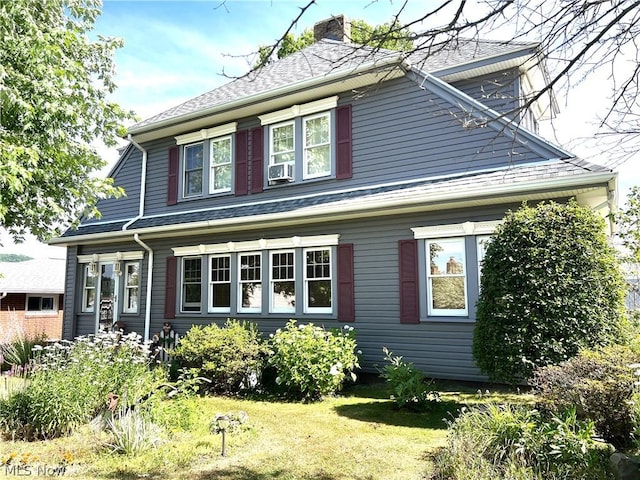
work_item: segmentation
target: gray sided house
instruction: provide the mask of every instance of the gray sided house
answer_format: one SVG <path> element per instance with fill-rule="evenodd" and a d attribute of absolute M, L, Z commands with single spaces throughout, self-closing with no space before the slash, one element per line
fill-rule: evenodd
<path fill-rule="evenodd" d="M 339 328 L 347 323 L 356 328 L 362 366 L 370 371 L 383 361 L 383 345 L 436 378 L 481 379 L 471 353 L 484 243 L 507 210 L 517 208 L 522 201 L 563 200 L 573 197 L 606 215 L 615 196 L 616 175 L 607 169 L 581 160 L 537 135 L 537 122 L 554 113 L 553 97 L 542 97 L 524 113 L 517 108 L 546 81 L 536 44 L 484 41 L 462 41 L 454 48 L 410 55 L 355 46 L 340 40 L 321 38 L 307 48 L 129 128 L 129 144 L 111 173 L 117 185 L 126 188 L 126 198 L 100 200 L 101 219 L 86 221 L 53 242 L 68 246 L 63 337 L 93 333 L 117 322 L 149 339 L 168 319 L 181 336 L 193 325 L 222 324 L 230 317 L 254 322 L 267 334 L 292 319 Z"/>

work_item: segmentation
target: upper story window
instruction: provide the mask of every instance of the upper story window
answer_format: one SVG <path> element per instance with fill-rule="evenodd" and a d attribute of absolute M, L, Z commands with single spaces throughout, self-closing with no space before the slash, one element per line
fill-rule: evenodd
<path fill-rule="evenodd" d="M 268 127 L 268 141 L 267 145 L 268 157 L 267 180 L 271 185 L 327 177 L 335 174 L 335 156 L 336 148 L 332 133 L 335 127 L 336 119 L 337 96 L 301 105 L 296 105 L 287 109 L 260 116 L 261 124 Z"/>
<path fill-rule="evenodd" d="M 231 190 L 232 170 L 232 141 L 231 136 L 227 136 L 221 138 L 210 140 L 210 184 L 209 193 L 216 193 L 227 192 Z"/>
<path fill-rule="evenodd" d="M 203 190 L 203 167 L 204 143 L 197 143 L 199 144 L 188 145 L 184 147 L 184 155 L 183 196 L 185 197 L 189 197 L 201 195 Z"/>
<path fill-rule="evenodd" d="M 177 144 L 181 147 L 180 162 L 181 173 L 180 177 L 182 198 L 187 199 L 230 192 L 232 188 L 233 176 L 234 142 L 232 133 L 236 131 L 237 123 L 233 123 L 186 134 L 176 137 Z"/>
<path fill-rule="evenodd" d="M 303 134 L 304 144 L 303 146 L 304 178 L 312 178 L 324 176 L 331 174 L 331 125 L 329 113 L 322 113 L 322 114 L 309 117 L 303 119 Z"/>

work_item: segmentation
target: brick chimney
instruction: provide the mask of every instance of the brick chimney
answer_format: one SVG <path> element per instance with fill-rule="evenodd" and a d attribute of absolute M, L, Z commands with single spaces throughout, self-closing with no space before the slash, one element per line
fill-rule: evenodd
<path fill-rule="evenodd" d="M 344 42 L 351 42 L 351 25 L 349 19 L 344 15 L 339 15 L 317 22 L 314 26 L 314 39 L 316 42 L 322 39 L 327 39 L 336 40 Z"/>

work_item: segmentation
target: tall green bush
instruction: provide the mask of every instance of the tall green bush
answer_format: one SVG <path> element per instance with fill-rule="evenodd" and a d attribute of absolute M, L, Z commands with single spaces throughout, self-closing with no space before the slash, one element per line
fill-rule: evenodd
<path fill-rule="evenodd" d="M 250 323 L 233 320 L 228 320 L 222 328 L 215 324 L 204 326 L 194 326 L 181 338 L 180 342 L 173 352 L 173 356 L 180 366 L 193 377 L 201 377 L 210 380 L 209 387 L 212 392 L 229 394 L 238 393 L 242 390 L 254 386 L 260 374 L 264 355 L 266 348 L 255 325 Z"/>
<path fill-rule="evenodd" d="M 604 220 L 591 210 L 572 201 L 567 204 L 543 203 L 533 207 L 525 205 L 515 212 L 509 212 L 489 243 L 484 259 L 473 346 L 473 354 L 481 370 L 493 380 L 514 383 L 528 380 L 536 367 L 558 363 L 577 354 L 580 349 L 620 340 L 623 333 L 625 286 L 616 255 L 605 234 Z"/>

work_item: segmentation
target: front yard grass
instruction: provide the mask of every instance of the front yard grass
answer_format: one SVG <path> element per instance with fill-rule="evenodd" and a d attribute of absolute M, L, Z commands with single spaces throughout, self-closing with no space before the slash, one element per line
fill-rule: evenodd
<path fill-rule="evenodd" d="M 317 480 L 420 479 L 427 478 L 430 467 L 429 454 L 446 442 L 446 420 L 465 404 L 481 402 L 527 402 L 531 397 L 506 390 L 500 392 L 477 394 L 478 388 L 455 384 L 441 385 L 442 401 L 429 413 L 413 413 L 393 410 L 382 383 L 353 385 L 340 396 L 309 404 L 289 403 L 218 397 L 192 398 L 181 400 L 180 408 L 175 408 L 175 424 L 166 428 L 166 440 L 160 447 L 136 456 L 126 456 L 110 453 L 104 446 L 105 436 L 88 427 L 70 437 L 41 442 L 2 442 L 0 449 L 0 460 L 14 455 L 14 462 L 24 459 L 33 466 L 66 464 L 65 477 L 93 479 L 196 479 L 259 480 L 274 479 Z M 221 436 L 209 433 L 209 423 L 217 413 L 237 412 L 241 410 L 248 414 L 250 428 L 240 433 L 227 435 L 227 457 L 221 457 Z M 0 475 L 9 476 L 5 464 L 0 468 Z M 187 432 L 183 427 L 186 423 L 191 425 Z M 166 401 L 168 409 L 176 406 Z"/>

